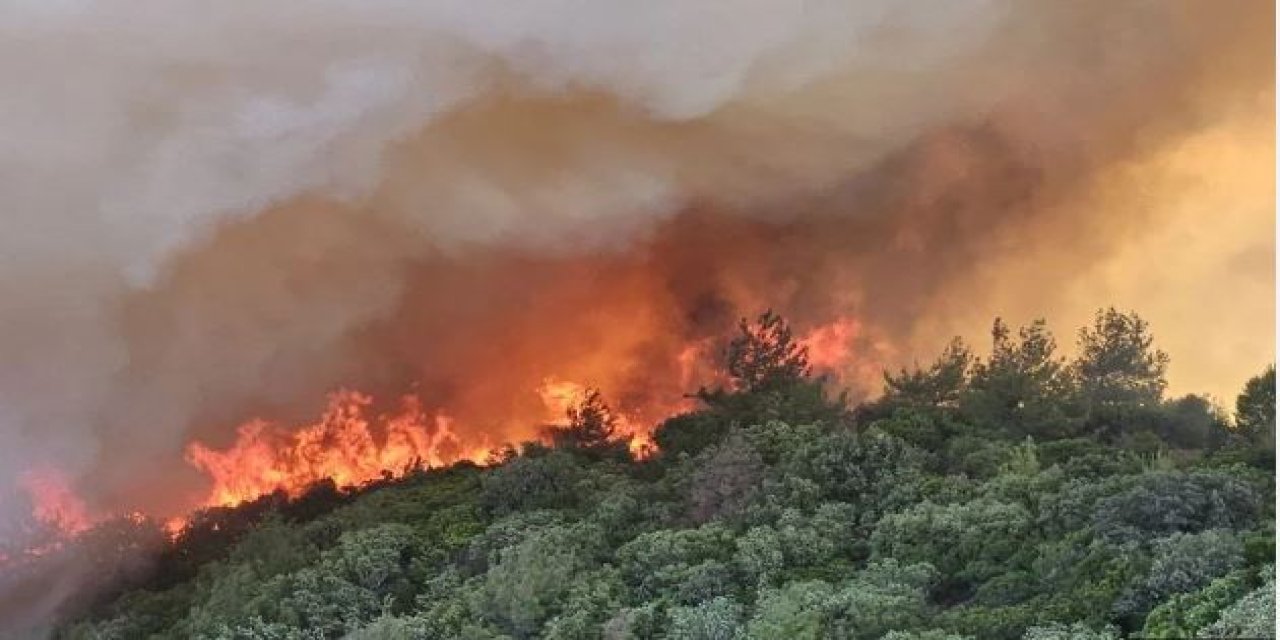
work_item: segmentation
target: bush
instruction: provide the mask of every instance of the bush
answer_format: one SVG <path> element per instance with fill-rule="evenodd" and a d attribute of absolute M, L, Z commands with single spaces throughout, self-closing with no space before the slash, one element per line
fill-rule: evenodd
<path fill-rule="evenodd" d="M 667 419 L 655 429 L 654 438 L 663 457 L 677 457 L 682 454 L 695 455 L 703 450 L 720 442 L 729 432 L 732 426 L 730 421 L 716 413 L 703 411 L 681 414 Z"/>
<path fill-rule="evenodd" d="M 1208 638 L 1267 638 L 1274 637 L 1276 628 L 1275 615 L 1276 608 L 1274 582 L 1274 571 L 1268 571 L 1263 585 L 1243 597 L 1235 603 L 1222 610 L 1218 620 L 1200 631 L 1197 637 Z"/>
<path fill-rule="evenodd" d="M 1025 543 L 1032 526 L 1031 516 L 1023 506 L 981 498 L 968 503 L 941 505 L 926 502 L 883 518 L 874 530 L 871 541 L 874 557 L 896 559 L 902 562 L 930 562 L 944 575 L 970 582 L 981 581 L 1003 571 Z"/>
<path fill-rule="evenodd" d="M 1143 475 L 1129 490 L 1099 501 L 1094 514 L 1094 525 L 1100 534 L 1113 541 L 1132 540 L 1146 540 L 1176 533 L 1194 533 L 1213 527 L 1242 528 L 1252 522 L 1259 504 L 1257 493 L 1248 482 L 1229 474 L 1208 472 L 1164 472 Z"/>
<path fill-rule="evenodd" d="M 518 457 L 483 477 L 481 502 L 489 512 L 498 515 L 536 509 L 563 509 L 576 507 L 579 503 L 578 482 L 584 477 L 581 465 L 570 453 L 556 450 L 543 455 Z"/>

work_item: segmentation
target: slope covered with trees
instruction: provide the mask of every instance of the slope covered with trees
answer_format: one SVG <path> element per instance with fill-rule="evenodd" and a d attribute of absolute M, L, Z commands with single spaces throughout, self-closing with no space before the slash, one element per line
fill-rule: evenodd
<path fill-rule="evenodd" d="M 771 313 L 744 324 L 726 354 L 727 387 L 699 391 L 702 409 L 669 419 L 655 431 L 660 451 L 648 460 L 632 460 L 605 399 L 594 393 L 543 441 L 508 448 L 494 466 L 423 470 L 348 491 L 322 484 L 297 500 L 274 495 L 237 508 L 203 512 L 165 552 L 113 577 L 109 594 L 78 598 L 56 633 L 61 638 L 373 639 L 428 638 L 660 638 L 705 639 L 769 638 L 928 639 L 965 638 L 1270 637 L 1274 622 L 1274 369 L 1247 383 L 1232 420 L 1200 396 L 1165 398 L 1166 361 L 1140 317 L 1108 309 L 1078 334 L 1078 358 L 1065 360 L 1043 321 L 1016 329 L 995 321 L 990 352 L 979 356 L 956 340 L 931 364 L 886 375 L 883 396 L 853 408 L 812 375 L 785 322 Z M 146 521 L 94 548 L 99 556 L 142 555 L 130 541 L 151 534 Z"/>

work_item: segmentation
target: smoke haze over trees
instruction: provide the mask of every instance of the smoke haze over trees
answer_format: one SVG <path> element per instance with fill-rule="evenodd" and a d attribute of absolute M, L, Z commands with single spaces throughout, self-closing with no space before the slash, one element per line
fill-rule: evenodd
<path fill-rule="evenodd" d="M 256 2 L 16 2 L 0 8 L 0 189 L 6 196 L 0 228 L 0 494 L 7 495 L 33 467 L 56 466 L 93 511 L 180 513 L 206 485 L 182 454 L 192 441 L 223 447 L 246 419 L 312 416 L 328 391 L 351 387 L 384 398 L 417 389 L 430 407 L 453 415 L 468 446 L 531 437 L 537 407 L 530 391 L 549 375 L 589 381 L 626 408 L 675 393 L 680 350 L 743 315 L 772 305 L 804 330 L 844 316 L 859 321 L 858 360 L 872 373 L 853 391 L 874 395 L 878 368 L 909 365 L 997 314 L 1018 321 L 1046 311 L 1065 326 L 1081 324 L 1095 307 L 1121 299 L 1163 328 L 1171 389 L 1230 395 L 1235 381 L 1272 359 L 1273 6 L 1265 1 L 1071 2 L 749 2 L 732 6 L 675 0 L 613 6 L 551 0 L 530 3 L 319 0 L 269 8 Z"/>
<path fill-rule="evenodd" d="M 789 325 L 773 312 L 745 322 L 724 354 L 725 384 L 701 391 L 702 407 L 657 426 L 658 453 L 635 461 L 612 426 L 607 399 L 593 392 L 544 440 L 509 449 L 487 469 L 467 463 L 343 490 L 321 483 L 296 500 L 279 495 L 198 514 L 173 542 L 156 543 L 157 523 L 141 520 L 96 527 L 61 553 L 91 554 L 115 572 L 100 576 L 106 591 L 86 592 L 63 605 L 55 638 L 351 638 L 369 640 L 456 638 L 857 638 L 878 639 L 991 638 L 1272 637 L 1274 626 L 1274 405 L 1261 398 L 1274 393 L 1272 368 L 1244 384 L 1234 422 L 1209 403 L 1163 396 L 1163 356 L 1144 320 L 1133 314 L 1104 308 L 1080 334 L 1079 357 L 1055 356 L 1055 339 L 1040 320 L 1019 328 L 995 321 L 990 349 L 970 350 L 957 340 L 932 364 L 886 376 L 884 396 L 854 408 L 809 375 L 807 350 L 791 342 Z M 1124 391 L 1097 402 L 1099 372 Z"/>
<path fill-rule="evenodd" d="M 1259 553 L 1271 535 L 1274 375 L 1275 356 L 1274 3 L 1263 0 L 702 1 L 438 0 L 22 0 L 0 3 L 0 551 L 3 621 L 63 613 L 66 633 L 131 637 L 411 636 L 642 637 L 965 635 L 1047 638 L 1150 628 L 1227 634 L 1256 628 L 1271 585 Z"/>

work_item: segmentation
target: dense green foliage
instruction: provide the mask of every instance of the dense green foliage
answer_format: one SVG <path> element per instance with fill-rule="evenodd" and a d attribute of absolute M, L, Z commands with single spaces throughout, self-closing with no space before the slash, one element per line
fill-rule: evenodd
<path fill-rule="evenodd" d="M 62 638 L 351 639 L 465 638 L 672 639 L 819 638 L 918 640 L 977 638 L 1271 637 L 1274 601 L 1274 370 L 1247 384 L 1234 424 L 1202 398 L 1164 399 L 1166 361 L 1139 317 L 1106 309 L 1080 335 L 1080 357 L 1072 363 L 1056 356 L 1054 338 L 1040 321 L 1014 332 L 997 320 L 990 355 L 978 358 L 957 340 L 931 365 L 889 376 L 881 399 L 852 409 L 811 377 L 805 353 L 775 314 L 744 325 L 727 354 L 731 385 L 699 393 L 704 409 L 668 420 L 655 432 L 662 451 L 647 461 L 630 460 L 604 399 L 594 394 L 547 441 L 509 450 L 501 465 L 424 471 L 345 492 L 330 487 L 296 501 L 277 498 L 204 515 L 143 575 L 80 609 L 58 632 Z"/>

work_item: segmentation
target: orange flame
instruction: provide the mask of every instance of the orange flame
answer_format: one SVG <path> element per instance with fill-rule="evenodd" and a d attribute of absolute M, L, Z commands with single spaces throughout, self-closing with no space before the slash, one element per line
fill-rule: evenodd
<path fill-rule="evenodd" d="M 588 386 L 575 382 L 548 377 L 536 390 L 548 412 L 548 420 L 554 423 L 563 420 L 570 409 L 582 403 L 590 390 Z M 650 432 L 642 427 L 638 427 L 636 421 L 625 413 L 613 411 L 618 427 L 629 439 L 628 447 L 632 454 L 639 458 L 647 458 L 657 451 Z M 665 415 L 673 415 L 676 411 L 670 410 Z"/>
<path fill-rule="evenodd" d="M 588 387 L 575 382 L 548 377 L 542 383 L 536 390 L 548 412 L 547 420 L 554 422 L 564 419 L 569 409 L 578 405 L 585 399 L 588 392 Z"/>
<path fill-rule="evenodd" d="M 809 364 L 817 372 L 833 372 L 847 362 L 853 346 L 853 340 L 858 336 L 861 328 L 857 321 L 850 318 L 840 318 L 835 321 L 812 329 L 799 339 L 798 343 L 808 351 Z"/>
<path fill-rule="evenodd" d="M 85 530 L 92 524 L 92 519 L 84 502 L 71 490 L 70 483 L 64 475 L 50 468 L 42 468 L 25 472 L 20 479 L 20 484 L 32 501 L 33 508 L 32 512 L 37 521 L 55 528 L 64 535 L 72 535 Z"/>
<path fill-rule="evenodd" d="M 845 316 L 815 327 L 800 337 L 797 342 L 808 351 L 809 364 L 816 374 L 832 376 L 839 383 L 852 384 L 869 389 L 876 386 L 893 351 L 887 340 L 871 339 L 865 326 L 855 318 Z"/>
<path fill-rule="evenodd" d="M 483 465 L 490 457 L 493 443 L 472 429 L 459 429 L 453 417 L 441 410 L 426 410 L 417 396 L 405 396 L 393 413 L 373 415 L 370 395 L 344 390 L 332 393 L 322 414 L 316 422 L 295 427 L 258 419 L 239 425 L 235 442 L 222 450 L 197 441 L 187 445 L 186 460 L 211 478 L 212 488 L 199 506 L 231 506 L 281 490 L 295 497 L 318 481 L 330 480 L 345 488 L 388 477 L 398 477 L 418 467 L 439 467 L 465 460 Z M 810 363 L 816 373 L 831 375 L 839 382 L 878 374 L 889 348 L 886 343 L 869 339 L 861 322 L 846 316 L 808 330 L 798 340 L 808 350 Z M 73 492 L 66 477 L 51 468 L 23 473 L 20 486 L 30 495 L 34 519 L 55 528 L 68 538 L 89 528 L 98 520 Z M 694 407 L 690 397 L 655 397 L 663 394 L 649 394 L 615 409 L 619 430 L 629 438 L 630 451 L 640 459 L 657 452 L 651 431 L 661 420 Z M 534 390 L 542 406 L 543 416 L 512 416 L 514 423 L 562 423 L 568 411 L 583 402 L 591 386 L 585 383 L 548 376 Z M 706 384 L 724 384 L 724 373 L 709 366 L 715 341 L 709 338 L 689 343 L 676 352 L 673 372 L 678 378 L 678 386 L 689 391 Z M 187 524 L 187 517 L 175 516 L 162 523 L 169 536 L 177 536 Z M 607 366 L 591 370 L 607 374 Z"/>
<path fill-rule="evenodd" d="M 328 479 L 341 486 L 352 486 L 389 476 L 396 477 L 419 465 L 441 467 L 464 459 L 483 464 L 488 458 L 492 442 L 483 447 L 464 447 L 453 419 L 442 411 L 427 412 L 416 397 L 404 396 L 399 410 L 390 415 L 370 416 L 371 398 L 356 391 L 340 391 L 330 395 L 327 407 L 318 422 L 293 428 L 257 419 L 239 426 L 235 443 L 221 451 L 196 441 L 187 446 L 187 461 L 210 476 L 213 486 L 203 506 L 229 506 L 280 490 L 296 497 L 313 483 Z M 862 325 L 854 319 L 843 317 L 811 329 L 798 340 L 808 351 L 814 371 L 841 377 L 863 373 L 853 362 L 856 341 L 865 338 Z M 681 396 L 661 401 L 646 399 L 643 406 L 625 406 L 614 409 L 620 431 L 630 438 L 630 450 L 638 457 L 646 457 L 657 451 L 650 429 L 664 418 L 692 408 L 692 401 Z M 549 375 L 534 390 L 541 402 L 544 422 L 562 423 L 568 410 L 585 400 L 590 385 Z M 721 381 L 722 373 L 705 370 L 712 341 L 704 340 L 689 344 L 678 351 L 675 364 L 681 385 L 691 391 L 698 382 Z M 164 525 L 172 533 L 180 530 L 186 521 L 176 517 Z M 878 361 L 863 366 L 879 367 Z"/>
<path fill-rule="evenodd" d="M 231 505 L 279 490 L 296 496 L 315 482 L 330 479 L 340 486 L 356 485 L 390 475 L 395 477 L 421 465 L 438 466 L 465 459 L 480 462 L 487 454 L 487 449 L 464 451 L 453 431 L 451 418 L 441 413 L 428 415 L 413 396 L 403 398 L 401 409 L 395 414 L 372 419 L 368 414 L 371 397 L 352 391 L 340 391 L 330 395 L 328 406 L 318 422 L 290 431 L 265 421 L 256 420 L 240 425 L 236 442 L 226 451 L 217 451 L 196 441 L 187 448 L 187 461 L 211 476 L 214 484 L 205 506 Z"/>

